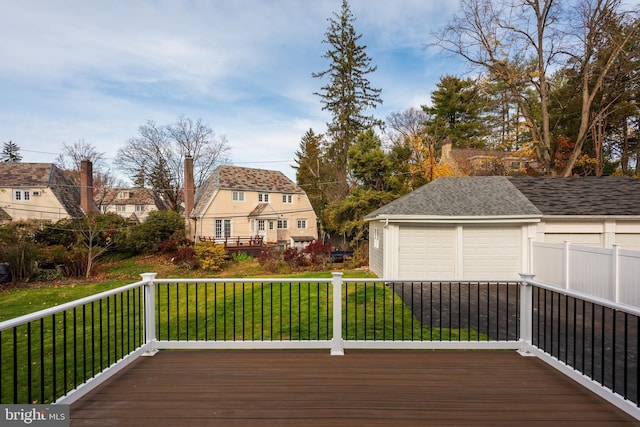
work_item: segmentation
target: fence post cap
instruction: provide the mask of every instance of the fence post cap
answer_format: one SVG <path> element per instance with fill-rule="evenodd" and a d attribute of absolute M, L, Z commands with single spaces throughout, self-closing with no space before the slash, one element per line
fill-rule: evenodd
<path fill-rule="evenodd" d="M 532 281 L 535 276 L 535 274 L 531 273 L 519 273 L 520 277 L 525 281 Z"/>
<path fill-rule="evenodd" d="M 156 277 L 157 273 L 153 273 L 155 272 L 151 273 L 144 273 L 140 274 L 140 275 L 144 281 L 153 281 Z"/>

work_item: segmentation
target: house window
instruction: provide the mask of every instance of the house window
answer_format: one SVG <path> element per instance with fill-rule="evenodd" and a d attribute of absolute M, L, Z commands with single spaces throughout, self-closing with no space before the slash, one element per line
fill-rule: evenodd
<path fill-rule="evenodd" d="M 265 231 L 266 227 L 265 228 L 266 221 L 264 220 L 259 220 L 257 221 L 258 225 L 258 232 L 263 231 Z"/>
<path fill-rule="evenodd" d="M 259 202 L 268 203 L 269 201 L 269 194 L 267 193 L 259 193 L 258 196 L 258 200 Z"/>
<path fill-rule="evenodd" d="M 379 230 L 378 228 L 374 228 L 373 231 L 373 242 L 374 248 L 379 249 Z"/>
<path fill-rule="evenodd" d="M 285 204 L 292 204 L 292 195 L 288 194 L 283 194 L 282 197 L 282 202 Z"/>
<path fill-rule="evenodd" d="M 273 230 L 274 228 L 274 221 L 269 221 L 269 230 Z"/>
<path fill-rule="evenodd" d="M 14 190 L 13 195 L 13 200 L 16 201 L 29 201 L 30 199 L 30 194 L 31 196 L 30 190 Z"/>
<path fill-rule="evenodd" d="M 514 170 L 518 170 L 520 167 L 520 162 L 518 161 L 512 161 L 511 164 L 511 169 Z"/>
<path fill-rule="evenodd" d="M 106 213 L 107 211 L 108 206 L 106 205 L 99 205 L 99 209 L 101 213 Z"/>
<path fill-rule="evenodd" d="M 116 205 L 116 212 L 125 212 L 126 210 L 126 205 Z"/>
<path fill-rule="evenodd" d="M 285 219 L 279 219 L 277 222 L 277 228 L 280 229 L 287 229 L 288 227 L 288 221 Z"/>
<path fill-rule="evenodd" d="M 215 238 L 226 238 L 231 236 L 231 219 L 215 219 Z"/>
<path fill-rule="evenodd" d="M 133 197 L 133 193 L 131 192 L 126 191 L 122 191 L 118 193 L 118 198 L 121 199 L 128 199 Z"/>
<path fill-rule="evenodd" d="M 235 201 L 244 201 L 245 199 L 244 195 L 245 197 L 244 191 L 233 191 L 232 196 L 232 200 Z"/>
<path fill-rule="evenodd" d="M 300 229 L 305 229 L 306 227 L 306 219 L 298 219 L 297 222 L 297 228 Z"/>
<path fill-rule="evenodd" d="M 145 205 L 135 205 L 135 211 L 138 212 L 144 212 L 145 210 Z"/>

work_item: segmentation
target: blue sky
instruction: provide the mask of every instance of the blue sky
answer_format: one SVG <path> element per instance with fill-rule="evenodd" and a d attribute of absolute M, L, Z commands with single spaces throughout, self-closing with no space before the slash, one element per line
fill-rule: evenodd
<path fill-rule="evenodd" d="M 340 10 L 341 0 L 210 0 L 206 1 L 120 0 L 101 1 L 75 0 L 1 0 L 0 13 L 0 143 L 12 140 L 20 147 L 24 162 L 54 162 L 64 142 L 70 144 L 82 139 L 93 144 L 111 160 L 128 139 L 136 135 L 138 127 L 150 120 L 160 124 L 171 124 L 179 115 L 203 120 L 219 135 L 225 135 L 231 148 L 231 162 L 240 166 L 277 169 L 294 179 L 293 160 L 302 136 L 310 128 L 322 133 L 329 118 L 315 93 L 324 82 L 310 75 L 326 69 L 324 35 L 330 15 Z M 456 10 L 458 0 L 444 1 L 408 0 L 350 0 L 356 30 L 378 70 L 368 77 L 374 87 L 381 88 L 384 104 L 372 113 L 383 120 L 391 113 L 426 104 L 441 75 L 464 73 L 456 59 L 446 56 L 437 49 L 424 46 L 431 41 L 431 32 L 445 24 Z"/>

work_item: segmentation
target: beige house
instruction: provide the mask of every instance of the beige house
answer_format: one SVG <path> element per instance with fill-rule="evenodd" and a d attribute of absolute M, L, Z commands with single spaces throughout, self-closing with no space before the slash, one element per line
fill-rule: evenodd
<path fill-rule="evenodd" d="M 278 171 L 229 166 L 219 166 L 196 192 L 190 218 L 190 234 L 196 241 L 205 238 L 221 242 L 226 239 L 259 237 L 263 241 L 269 244 L 276 244 L 283 248 L 291 246 L 302 246 L 306 243 L 317 239 L 317 223 L 315 213 L 305 192 L 282 173 Z"/>
<path fill-rule="evenodd" d="M 167 210 L 168 208 L 164 200 L 155 192 L 151 190 L 142 188 L 122 189 L 116 189 L 110 188 L 95 193 L 94 197 L 94 201 L 96 205 L 102 213 L 113 212 L 133 222 L 144 222 L 148 214 L 153 211 L 160 210 Z"/>
<path fill-rule="evenodd" d="M 443 142 L 440 163 L 449 166 L 454 173 L 454 176 L 516 176 L 530 174 L 538 168 L 538 163 L 536 159 L 521 152 L 503 151 L 485 149 L 459 148 L 453 148 L 451 143 L 448 139 Z"/>
<path fill-rule="evenodd" d="M 32 219 L 54 222 L 66 218 L 78 218 L 84 216 L 84 212 L 81 206 L 81 189 L 65 172 L 53 164 L 49 163 L 7 163 L 0 163 L 0 209 L 5 212 L 4 218 L 13 221 Z"/>

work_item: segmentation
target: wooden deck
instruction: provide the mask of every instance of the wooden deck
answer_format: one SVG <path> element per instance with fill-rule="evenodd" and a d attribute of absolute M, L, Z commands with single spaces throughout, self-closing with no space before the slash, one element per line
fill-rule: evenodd
<path fill-rule="evenodd" d="M 536 426 L 638 426 L 640 422 L 587 390 L 534 357 L 523 357 L 512 351 L 350 351 L 344 356 L 330 356 L 328 351 L 286 350 L 247 350 L 241 351 L 194 350 L 190 351 L 162 351 L 153 357 L 142 357 L 112 379 L 71 406 L 71 426 L 242 426 L 251 425 L 274 426 Z"/>

